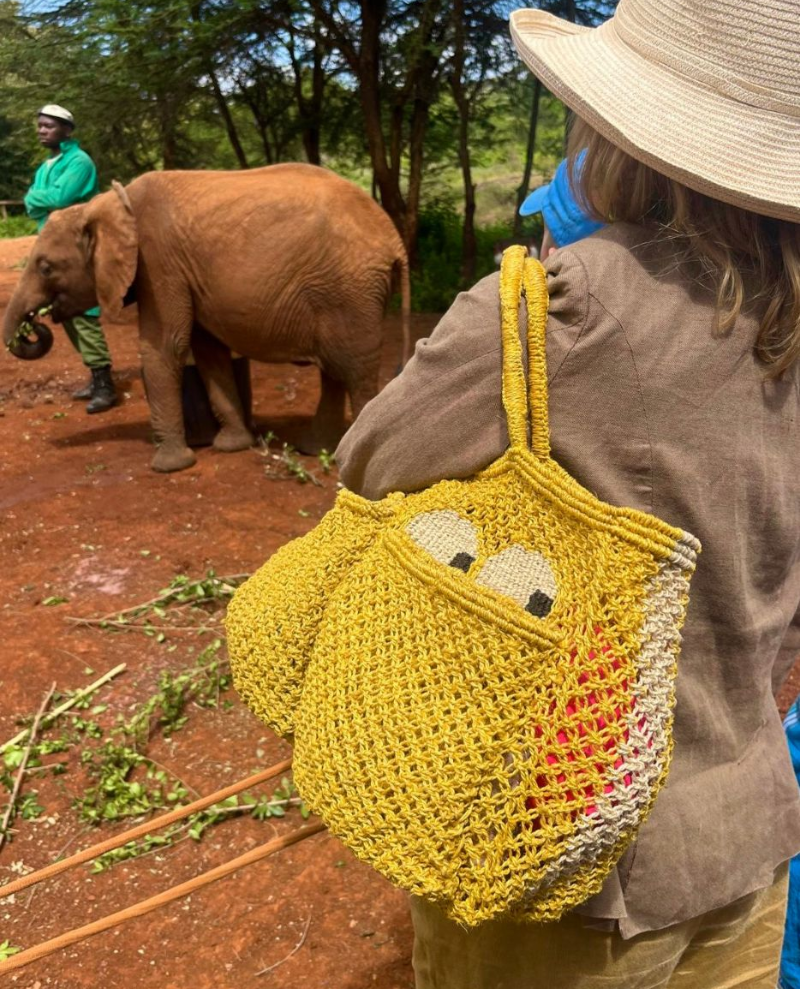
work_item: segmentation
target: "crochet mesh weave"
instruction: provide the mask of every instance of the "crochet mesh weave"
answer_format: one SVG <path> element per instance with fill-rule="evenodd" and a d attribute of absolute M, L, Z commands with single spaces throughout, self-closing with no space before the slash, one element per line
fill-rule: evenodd
<path fill-rule="evenodd" d="M 283 546 L 237 590 L 227 610 L 225 625 L 235 687 L 243 700 L 271 728 L 283 737 L 294 732 L 294 717 L 311 651 L 329 594 L 343 574 L 348 571 L 373 539 L 383 520 L 391 517 L 396 496 L 374 504 L 343 490 L 332 509 L 313 530 Z"/>
<path fill-rule="evenodd" d="M 544 341 L 548 305 L 544 272 L 521 248 L 505 254 L 500 281 L 504 358 L 503 394 L 512 445 L 500 459 L 470 480 L 441 482 L 424 491 L 383 501 L 384 515 L 370 517 L 340 554 L 342 501 L 312 534 L 319 557 L 309 562 L 308 543 L 300 540 L 276 554 L 271 578 L 239 591 L 231 608 L 231 656 L 237 686 L 253 709 L 272 725 L 295 726 L 294 775 L 305 801 L 352 851 L 402 888 L 430 899 L 456 921 L 470 926 L 505 913 L 536 921 L 553 920 L 596 892 L 647 816 L 668 771 L 679 633 L 699 544 L 693 536 L 645 513 L 605 504 L 586 491 L 550 457 Z M 524 292 L 528 311 L 529 397 L 523 365 L 517 313 Z M 286 625 L 291 611 L 302 614 L 297 626 Z M 300 606 L 301 588 L 313 603 Z"/>

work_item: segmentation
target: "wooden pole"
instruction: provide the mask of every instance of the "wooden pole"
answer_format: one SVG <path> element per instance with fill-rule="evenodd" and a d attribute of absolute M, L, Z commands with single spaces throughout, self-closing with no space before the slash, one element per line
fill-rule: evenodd
<path fill-rule="evenodd" d="M 144 915 L 167 903 L 186 896 L 206 885 L 271 855 L 280 850 L 325 830 L 325 825 L 320 822 L 294 831 L 287 835 L 271 841 L 201 875 L 127 908 L 65 933 L 17 954 L 0 963 L 0 976 L 23 967 L 49 955 L 58 950 L 100 933 L 127 920 Z"/>
<path fill-rule="evenodd" d="M 291 758 L 275 765 L 261 772 L 184 806 L 176 809 L 72 855 L 68 858 L 45 867 L 0 887 L 0 899 L 59 874 L 74 866 L 81 864 L 134 839 L 153 832 L 192 814 L 200 811 L 237 793 L 288 771 L 291 767 Z"/>

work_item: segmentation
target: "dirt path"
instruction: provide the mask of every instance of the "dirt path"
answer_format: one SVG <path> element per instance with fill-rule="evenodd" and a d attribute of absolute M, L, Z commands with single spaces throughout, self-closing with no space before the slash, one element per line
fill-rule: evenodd
<path fill-rule="evenodd" d="M 312 458 L 303 458 L 323 486 L 267 478 L 263 453 L 257 450 L 227 456 L 201 449 L 196 467 L 176 475 L 157 475 L 148 468 L 152 450 L 133 324 L 107 330 L 124 404 L 106 414 L 89 418 L 69 394 L 83 380 L 84 370 L 62 334 L 45 360 L 27 364 L 0 353 L 0 481 L 3 659 L 0 669 L 0 742 L 17 733 L 16 718 L 35 711 L 52 681 L 63 691 L 83 686 L 122 661 L 129 670 L 96 698 L 108 708 L 94 718 L 105 730 L 156 689 L 159 672 L 189 667 L 210 638 L 190 631 L 169 633 L 162 642 L 138 633 L 74 627 L 65 617 L 102 615 L 150 598 L 179 574 L 200 577 L 211 567 L 220 575 L 253 571 L 282 543 L 312 527 L 334 500 L 335 480 Z M 55 955 L 6 978 L 18 986 L 108 989 L 264 989 L 297 985 L 343 989 L 404 989 L 412 985 L 410 926 L 404 896 L 351 856 L 336 840 L 322 835 L 211 886 L 192 897 Z M 296 811 L 281 819 L 236 818 L 211 828 L 199 843 L 189 840 L 93 876 L 86 866 L 0 905 L 0 939 L 25 948 L 189 878 L 302 823 Z M 194 790 L 206 793 L 286 756 L 290 748 L 265 730 L 230 691 L 218 709 L 191 708 L 186 726 L 169 740 L 155 737 L 148 754 Z M 86 783 L 74 753 L 66 774 L 33 785 L 44 811 L 36 820 L 17 820 L 14 840 L 0 851 L 0 880 L 49 863 L 69 844 L 70 852 L 125 828 L 115 823 L 87 831 L 71 804 Z M 318 384 L 314 368 L 253 366 L 254 412 L 262 430 L 280 430 L 315 409 Z M 0 313 L 5 308 L 30 240 L 0 242 Z M 383 378 L 387 381 L 399 356 L 399 319 L 389 316 Z M 415 317 L 415 335 L 429 333 L 436 317 Z M 254 974 L 286 958 L 262 977 Z M 307 928 L 302 947 L 288 958 Z"/>

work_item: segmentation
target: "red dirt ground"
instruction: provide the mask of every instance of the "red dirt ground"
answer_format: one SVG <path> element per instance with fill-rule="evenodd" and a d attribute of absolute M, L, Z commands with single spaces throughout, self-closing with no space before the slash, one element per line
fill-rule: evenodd
<path fill-rule="evenodd" d="M 17 734 L 16 718 L 34 713 L 52 682 L 63 692 L 84 686 L 122 661 L 128 670 L 95 697 L 108 706 L 105 725 L 153 692 L 159 670 L 183 668 L 206 642 L 193 634 L 171 633 L 163 644 L 134 632 L 118 634 L 68 623 L 66 616 L 100 616 L 150 599 L 178 573 L 200 578 L 212 566 L 219 575 L 253 571 L 281 544 L 311 528 L 333 502 L 335 477 L 323 477 L 323 487 L 267 478 L 259 449 L 227 456 L 201 449 L 196 467 L 172 476 L 152 473 L 148 415 L 139 368 L 134 324 L 108 327 L 117 381 L 125 396 L 121 407 L 92 418 L 68 395 L 84 378 L 83 368 L 62 334 L 45 360 L 26 364 L 0 352 L 0 461 L 2 656 L 0 671 L 0 742 Z M 4 977 L 3 984 L 29 989 L 266 989 L 305 985 L 320 989 L 407 989 L 412 986 L 411 930 L 404 896 L 327 836 L 318 836 L 173 904 Z M 200 843 L 186 841 L 94 876 L 83 866 L 0 905 L 0 939 L 26 948 L 195 876 L 300 824 L 296 811 L 278 822 L 239 818 L 211 828 Z M 289 746 L 263 728 L 229 691 L 230 709 L 192 710 L 185 729 L 155 743 L 148 753 L 199 793 L 208 793 L 288 756 Z M 0 881 L 4 882 L 123 829 L 119 824 L 86 831 L 70 802 L 81 789 L 81 773 L 73 771 L 37 786 L 46 813 L 37 820 L 17 820 L 14 840 L 0 851 Z M 253 365 L 254 411 L 261 430 L 283 430 L 315 408 L 318 384 L 315 369 Z M 0 242 L 0 315 L 6 305 L 32 239 Z M 383 374 L 386 382 L 399 358 L 399 320 L 389 316 Z M 800 671 L 796 668 L 780 696 L 783 709 L 800 690 Z M 419 315 L 414 322 L 415 337 L 429 333 L 437 317 Z M 65 604 L 44 606 L 48 597 L 67 597 Z M 304 462 L 319 473 L 319 463 L 307 457 Z M 255 974 L 279 962 L 269 974 Z"/>
<path fill-rule="evenodd" d="M 98 616 L 150 599 L 178 573 L 200 578 L 212 566 L 219 575 L 253 571 L 281 544 L 311 528 L 334 501 L 335 475 L 323 476 L 314 457 L 304 460 L 322 479 L 323 487 L 267 478 L 261 450 L 228 455 L 201 448 L 196 467 L 175 475 L 157 475 L 148 468 L 152 449 L 133 323 L 107 327 L 122 406 L 90 418 L 69 393 L 85 379 L 82 365 L 57 327 L 54 350 L 40 362 L 22 363 L 0 352 L 0 459 L 2 664 L 0 668 L 0 742 L 17 734 L 16 718 L 36 712 L 51 682 L 62 692 L 84 686 L 122 661 L 128 670 L 95 697 L 107 705 L 107 723 L 153 692 L 159 670 L 190 665 L 190 651 L 206 644 L 192 633 L 170 635 L 163 644 L 134 632 L 118 634 L 69 624 L 65 616 Z M 30 989 L 229 989 L 266 989 L 301 984 L 339 989 L 405 989 L 413 985 L 410 924 L 404 896 L 352 856 L 334 839 L 323 834 L 207 887 L 190 897 L 8 975 L 2 982 Z M 296 811 L 281 820 L 235 819 L 210 829 L 199 844 L 190 840 L 92 876 L 85 865 L 0 905 L 0 940 L 26 948 L 195 876 L 302 823 Z M 200 793 L 208 793 L 288 756 L 290 747 L 267 731 L 230 691 L 231 709 L 192 710 L 187 726 L 168 742 L 161 738 L 148 753 Z M 15 839 L 0 850 L 0 882 L 53 861 L 69 842 L 69 853 L 124 829 L 117 824 L 87 831 L 69 804 L 80 788 L 80 773 L 71 772 L 37 786 L 46 813 L 37 820 L 17 820 Z M 253 365 L 254 414 L 262 430 L 280 431 L 314 410 L 318 394 L 317 372 L 312 368 Z M 0 242 L 0 314 L 5 307 L 32 239 Z M 399 360 L 399 318 L 387 317 L 384 383 Z M 430 332 L 436 316 L 414 317 L 415 337 Z M 43 606 L 48 597 L 67 597 L 65 604 Z M 268 974 L 255 973 L 286 958 Z M 289 957 L 307 927 L 302 946 Z M 0 793 L 0 816 L 8 797 Z"/>

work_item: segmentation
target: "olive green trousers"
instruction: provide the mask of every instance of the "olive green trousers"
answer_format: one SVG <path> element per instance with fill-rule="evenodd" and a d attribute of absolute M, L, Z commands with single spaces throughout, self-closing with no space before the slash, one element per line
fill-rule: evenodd
<path fill-rule="evenodd" d="M 415 930 L 414 965 L 417 989 L 734 989 L 775 989 L 777 983 L 788 887 L 788 870 L 784 867 L 777 872 L 775 885 L 748 895 L 730 905 L 660 931 L 642 934 L 626 941 L 617 933 L 588 929 L 575 913 L 554 924 L 521 924 L 508 921 L 493 921 L 471 930 L 462 929 L 424 901 L 412 899 L 412 916 Z"/>
<path fill-rule="evenodd" d="M 107 343 L 99 320 L 96 316 L 82 315 L 63 322 L 64 329 L 70 341 L 81 357 L 85 366 L 89 368 L 105 367 L 111 365 L 111 358 Z"/>

